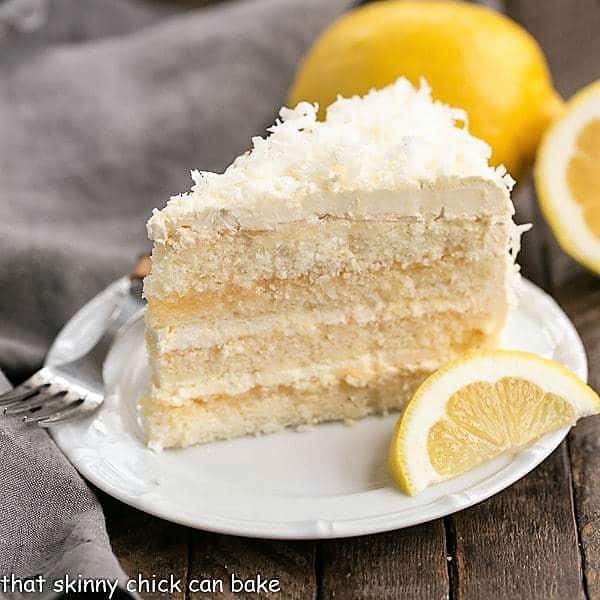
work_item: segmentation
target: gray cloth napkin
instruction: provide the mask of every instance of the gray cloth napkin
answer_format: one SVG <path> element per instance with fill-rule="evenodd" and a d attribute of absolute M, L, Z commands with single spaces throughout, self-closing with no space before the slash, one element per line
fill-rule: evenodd
<path fill-rule="evenodd" d="M 64 576 L 106 579 L 120 582 L 123 589 L 126 578 L 111 550 L 100 504 L 73 467 L 56 447 L 45 431 L 40 428 L 24 427 L 21 421 L 16 419 L 5 419 L 0 428 L 0 464 L 2 468 L 0 487 L 2 502 L 2 518 L 0 522 L 0 579 L 0 597 L 21 597 L 28 590 L 40 590 L 34 596 L 38 598 L 50 598 L 60 594 L 54 594 L 54 582 L 63 580 Z M 34 588 L 23 588 L 24 582 L 17 582 L 15 578 L 31 578 L 40 575 L 46 580 L 33 583 Z M 0 371 L 0 393 L 11 388 Z"/>
<path fill-rule="evenodd" d="M 190 188 L 189 169 L 221 170 L 274 120 L 276 107 L 283 103 L 296 66 L 310 42 L 349 3 L 345 0 L 256 0 L 222 3 L 210 8 L 173 15 L 173 6 L 130 0 L 8 0 L 0 3 L 0 195 L 0 367 L 17 383 L 39 366 L 51 341 L 73 313 L 112 280 L 130 269 L 138 255 L 149 250 L 144 224 L 154 206 L 163 206 L 169 195 Z M 25 428 L 15 420 L 0 418 L 0 508 L 0 577 L 12 573 L 18 577 L 76 575 L 122 579 L 124 575 L 110 549 L 100 506 L 91 492 L 42 429 Z"/>

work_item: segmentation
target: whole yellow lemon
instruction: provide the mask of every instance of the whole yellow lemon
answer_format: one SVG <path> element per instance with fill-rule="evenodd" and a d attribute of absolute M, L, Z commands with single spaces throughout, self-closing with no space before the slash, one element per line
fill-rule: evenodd
<path fill-rule="evenodd" d="M 305 57 L 289 93 L 288 102 L 293 105 L 302 100 L 319 103 L 321 118 L 325 108 L 339 96 L 363 95 L 371 89 L 384 87 L 403 75 L 416 84 L 424 77 L 431 86 L 434 98 L 468 111 L 470 132 L 491 144 L 493 164 L 503 164 L 517 178 L 533 159 L 539 139 L 549 123 L 562 112 L 563 102 L 554 89 L 544 55 L 534 38 L 520 26 L 505 16 L 480 6 L 448 0 L 383 0 L 351 11 L 332 24 L 318 39 Z"/>

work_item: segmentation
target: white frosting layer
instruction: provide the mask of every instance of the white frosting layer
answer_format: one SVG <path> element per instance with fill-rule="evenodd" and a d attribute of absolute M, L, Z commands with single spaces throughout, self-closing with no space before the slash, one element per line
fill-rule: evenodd
<path fill-rule="evenodd" d="M 166 242 L 176 231 L 200 234 L 222 230 L 253 229 L 270 229 L 281 223 L 317 219 L 326 215 L 351 219 L 387 219 L 441 212 L 458 216 L 474 215 L 477 208 L 485 210 L 474 195 L 463 199 L 464 190 L 484 181 L 489 189 L 501 190 L 501 194 L 488 193 L 490 198 L 507 197 L 513 182 L 502 167 L 494 169 L 487 164 L 491 153 L 489 146 L 468 133 L 465 112 L 431 100 L 430 90 L 424 83 L 416 90 L 406 79 L 402 78 L 384 89 L 371 92 L 362 98 L 339 99 L 328 108 L 325 122 L 316 121 L 316 106 L 302 102 L 293 110 L 282 108 L 278 122 L 272 127 L 267 138 L 254 137 L 252 150 L 241 156 L 222 174 L 193 172 L 194 186 L 191 192 L 173 197 L 162 211 L 155 210 L 148 224 L 149 236 L 157 242 Z M 443 192 L 449 189 L 459 192 L 449 199 Z M 491 212 L 506 214 L 506 204 Z"/>

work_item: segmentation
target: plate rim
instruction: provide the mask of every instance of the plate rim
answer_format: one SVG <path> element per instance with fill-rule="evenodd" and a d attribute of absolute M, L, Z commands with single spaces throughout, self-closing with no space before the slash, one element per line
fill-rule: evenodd
<path fill-rule="evenodd" d="M 49 430 L 55 442 L 74 467 L 85 479 L 104 492 L 138 510 L 179 525 L 211 532 L 252 538 L 290 540 L 304 540 L 333 539 L 380 533 L 414 526 L 450 515 L 479 503 L 506 489 L 529 473 L 554 452 L 566 436 L 570 428 L 565 428 L 544 437 L 535 444 L 543 449 L 527 459 L 528 448 L 517 453 L 509 463 L 487 478 L 465 489 L 436 498 L 429 504 L 421 505 L 422 511 L 415 511 L 407 518 L 406 509 L 361 517 L 332 519 L 308 518 L 304 520 L 284 521 L 268 521 L 253 519 L 227 517 L 208 513 L 200 513 L 192 518 L 169 510 L 169 504 L 155 506 L 141 496 L 132 496 L 104 479 L 86 461 L 79 458 L 72 447 L 61 438 L 59 426 Z M 562 321 L 566 337 L 577 346 L 572 351 L 580 357 L 582 374 L 587 382 L 588 373 L 587 357 L 581 339 L 573 324 L 555 300 L 543 290 L 525 278 L 521 278 L 521 284 L 542 301 L 546 302 Z M 95 304 L 99 305 L 112 289 L 122 285 L 124 277 L 113 282 L 83 306 L 63 327 L 49 349 L 45 363 L 52 362 L 57 352 L 57 344 L 67 328 Z"/>

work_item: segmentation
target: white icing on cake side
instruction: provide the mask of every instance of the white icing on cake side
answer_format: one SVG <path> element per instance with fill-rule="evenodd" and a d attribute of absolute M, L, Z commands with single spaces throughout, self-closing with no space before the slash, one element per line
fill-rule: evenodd
<path fill-rule="evenodd" d="M 194 186 L 191 192 L 173 197 L 162 211 L 155 210 L 148 224 L 149 236 L 157 242 L 165 242 L 178 228 L 191 229 L 194 233 L 241 229 L 271 229 L 279 223 L 316 219 L 325 215 L 343 218 L 368 219 L 418 215 L 420 210 L 419 194 L 430 189 L 461 188 L 461 180 L 485 182 L 488 188 L 496 188 L 495 198 L 499 199 L 497 214 L 510 215 L 508 192 L 514 183 L 503 167 L 491 168 L 488 162 L 491 152 L 488 145 L 467 132 L 465 112 L 432 100 L 429 88 L 423 82 L 417 90 L 406 79 L 402 78 L 382 90 L 372 91 L 364 97 L 340 98 L 328 108 L 326 121 L 316 121 L 316 106 L 302 102 L 294 110 L 283 108 L 280 112 L 281 120 L 268 130 L 272 133 L 266 138 L 254 137 L 252 150 L 236 159 L 223 174 L 193 172 Z M 468 210 L 456 205 L 456 216 L 470 215 L 475 205 Z M 453 207 L 442 204 L 441 195 L 438 208 L 452 211 Z M 360 201 L 364 197 L 379 198 L 377 202 Z M 400 190 L 414 192 L 400 195 L 393 193 Z"/>

